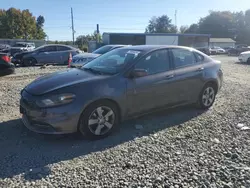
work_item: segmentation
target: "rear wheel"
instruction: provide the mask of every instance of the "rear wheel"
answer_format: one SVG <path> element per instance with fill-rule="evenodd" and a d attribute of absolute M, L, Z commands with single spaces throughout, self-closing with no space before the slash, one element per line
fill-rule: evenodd
<path fill-rule="evenodd" d="M 33 66 L 37 64 L 37 63 L 36 59 L 32 58 L 28 58 L 23 60 L 23 65 L 26 66 Z"/>
<path fill-rule="evenodd" d="M 202 109 L 206 109 L 210 108 L 213 104 L 214 103 L 217 91 L 215 85 L 211 83 L 207 84 L 206 84 L 202 90 L 199 96 L 198 103 L 198 107 Z"/>
<path fill-rule="evenodd" d="M 119 115 L 117 107 L 114 103 L 107 101 L 101 101 L 92 104 L 83 112 L 80 118 L 79 124 L 78 126 L 78 130 L 81 135 L 89 139 L 98 139 L 106 137 L 112 133 L 117 126 L 119 122 Z"/>

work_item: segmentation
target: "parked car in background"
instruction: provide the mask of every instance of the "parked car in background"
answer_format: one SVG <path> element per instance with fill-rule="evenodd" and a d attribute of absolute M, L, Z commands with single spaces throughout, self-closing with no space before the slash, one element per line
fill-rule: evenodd
<path fill-rule="evenodd" d="M 10 50 L 11 46 L 7 44 L 0 44 L 0 52 L 3 53 L 10 53 Z"/>
<path fill-rule="evenodd" d="M 201 47 L 199 48 L 195 48 L 198 50 L 206 54 L 207 55 L 211 55 L 211 53 L 210 48 L 206 47 Z"/>
<path fill-rule="evenodd" d="M 225 54 L 226 53 L 226 49 L 225 51 L 224 49 L 220 47 L 214 46 L 215 47 L 211 47 L 210 50 L 210 51 L 212 55 L 221 54 Z"/>
<path fill-rule="evenodd" d="M 104 46 L 103 46 L 99 48 L 91 53 L 85 53 L 79 54 L 73 57 L 72 63 L 71 63 L 70 67 L 72 68 L 76 67 L 80 67 L 97 57 L 110 51 L 115 49 L 127 46 L 130 46 L 128 45 L 106 45 Z"/>
<path fill-rule="evenodd" d="M 34 43 L 24 42 L 18 42 L 10 48 L 10 53 L 12 57 L 15 53 L 26 51 L 30 51 L 35 49 L 35 45 Z"/>
<path fill-rule="evenodd" d="M 4 53 L 0 53 L 0 76 L 1 76 L 14 73 L 15 69 L 15 67 L 13 63 L 12 64 L 10 58 L 9 54 Z"/>
<path fill-rule="evenodd" d="M 240 53 L 239 57 L 238 58 L 240 62 L 250 64 L 250 51 L 248 51 Z"/>
<path fill-rule="evenodd" d="M 35 132 L 49 134 L 60 134 L 78 132 L 87 137 L 93 139 L 97 139 L 105 137 L 112 133 L 121 121 L 157 110 L 183 105 L 196 103 L 199 108 L 206 109 L 210 108 L 214 103 L 216 96 L 222 85 L 223 75 L 220 62 L 213 59 L 203 53 L 191 48 L 176 46 L 160 46 L 140 45 L 121 48 L 110 51 L 94 59 L 79 69 L 72 69 L 55 73 L 38 78 L 23 89 L 21 93 L 20 108 L 23 121 L 26 127 Z"/>
<path fill-rule="evenodd" d="M 244 44 L 238 44 L 240 45 L 236 45 L 235 47 L 228 50 L 228 56 L 230 56 L 234 55 L 238 56 L 243 52 L 250 51 L 250 47 Z"/>
<path fill-rule="evenodd" d="M 12 61 L 16 64 L 20 64 L 23 66 L 29 66 L 45 64 L 68 64 L 68 63 L 70 52 L 72 56 L 83 52 L 78 49 L 70 46 L 65 45 L 53 44 L 49 44 L 51 45 L 46 45 L 36 48 L 35 50 L 18 53 L 14 55 Z"/>
<path fill-rule="evenodd" d="M 226 47 L 222 48 L 224 49 L 227 54 L 229 50 L 235 47 L 231 46 L 230 47 Z"/>

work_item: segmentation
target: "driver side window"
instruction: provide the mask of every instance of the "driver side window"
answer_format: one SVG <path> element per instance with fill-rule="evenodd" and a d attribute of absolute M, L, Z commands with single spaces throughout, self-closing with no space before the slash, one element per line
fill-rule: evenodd
<path fill-rule="evenodd" d="M 142 59 L 135 65 L 135 69 L 143 69 L 147 71 L 148 75 L 150 75 L 159 73 L 167 71 L 171 70 L 170 69 L 170 63 L 168 50 L 164 49 L 162 50 L 158 50 L 153 52 Z"/>

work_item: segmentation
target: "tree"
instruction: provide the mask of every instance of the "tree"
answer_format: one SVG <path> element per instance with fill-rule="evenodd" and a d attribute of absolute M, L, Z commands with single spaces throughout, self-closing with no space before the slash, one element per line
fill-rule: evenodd
<path fill-rule="evenodd" d="M 145 32 L 148 33 L 177 33 L 177 28 L 171 23 L 172 21 L 167 15 L 163 15 L 159 17 L 152 17 L 149 21 L 149 23 L 147 27 L 146 28 Z"/>
<path fill-rule="evenodd" d="M 46 35 L 46 34 L 43 30 L 44 23 L 45 21 L 44 17 L 40 15 L 40 17 L 39 15 L 36 21 L 36 33 L 37 31 L 36 35 L 36 39 L 45 39 Z"/>
<path fill-rule="evenodd" d="M 41 23 L 39 29 L 37 29 L 37 26 L 36 19 L 28 9 L 26 9 L 22 11 L 20 9 L 10 8 L 7 10 L 0 9 L 0 23 L 1 27 L 0 32 L 0 38 L 7 38 L 14 39 L 12 38 L 23 39 L 44 39 L 46 35 L 43 30 L 42 27 L 44 22 L 44 18 L 38 18 L 43 22 L 39 22 Z M 36 37 L 39 36 L 38 38 Z"/>
<path fill-rule="evenodd" d="M 211 11 L 209 15 L 205 17 L 200 19 L 199 24 L 199 32 L 202 33 L 206 34 L 210 34 L 213 36 L 211 37 L 224 38 L 222 37 L 227 38 L 227 37 L 232 38 L 233 36 L 233 34 L 229 32 L 234 26 L 233 20 L 234 22 L 234 16 L 235 16 L 232 12 L 228 11 Z"/>
<path fill-rule="evenodd" d="M 192 24 L 192 26 L 191 24 L 187 30 L 185 30 L 185 33 L 199 33 L 199 25 L 197 24 Z"/>
<path fill-rule="evenodd" d="M 245 22 L 247 27 L 250 27 L 250 9 L 248 9 L 245 13 Z"/>
<path fill-rule="evenodd" d="M 76 45 L 80 46 L 84 46 L 88 45 L 88 42 L 94 38 L 90 35 L 81 35 L 77 37 L 75 43 Z"/>
<path fill-rule="evenodd" d="M 189 26 L 181 26 L 180 29 L 180 33 L 185 33 L 189 28 Z"/>

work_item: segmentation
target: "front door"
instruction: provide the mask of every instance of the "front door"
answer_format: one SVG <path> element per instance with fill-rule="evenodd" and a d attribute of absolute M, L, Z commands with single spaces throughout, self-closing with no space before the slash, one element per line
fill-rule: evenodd
<path fill-rule="evenodd" d="M 40 50 L 38 54 L 36 56 L 36 60 L 40 63 L 44 64 L 48 63 L 51 64 L 55 63 L 55 59 L 57 51 L 56 46 L 51 45 L 47 45 L 49 46 L 46 46 Z"/>
<path fill-rule="evenodd" d="M 127 85 L 127 107 L 128 115 L 134 115 L 138 113 L 142 113 L 157 108 L 167 105 L 171 105 L 173 102 L 174 92 L 172 88 L 174 80 L 174 72 L 171 65 L 169 55 L 167 49 L 162 49 L 153 52 L 146 56 L 142 59 L 134 66 L 132 70 L 137 69 L 142 69 L 147 70 L 147 75 L 142 77 L 134 78 L 128 78 Z"/>

